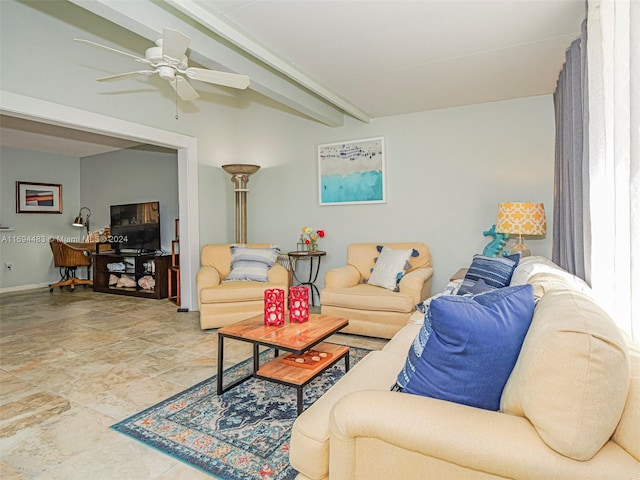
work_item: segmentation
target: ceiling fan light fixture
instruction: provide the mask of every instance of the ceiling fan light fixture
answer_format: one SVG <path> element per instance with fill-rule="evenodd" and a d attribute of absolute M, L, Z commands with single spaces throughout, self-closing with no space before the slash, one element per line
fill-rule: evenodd
<path fill-rule="evenodd" d="M 249 84 L 249 76 L 193 67 L 188 67 L 188 58 L 186 54 L 190 39 L 189 37 L 176 30 L 165 28 L 162 37 L 156 41 L 154 46 L 147 48 L 144 54 L 145 58 L 124 52 L 83 39 L 73 39 L 79 42 L 132 58 L 136 61 L 148 64 L 152 69 L 117 74 L 97 79 L 102 82 L 123 80 L 138 75 L 150 75 L 158 73 L 161 78 L 169 82 L 180 98 L 184 101 L 196 100 L 200 96 L 182 75 L 198 81 L 239 89 L 246 89 Z"/>
<path fill-rule="evenodd" d="M 162 79 L 170 81 L 174 81 L 176 75 L 176 71 L 173 67 L 167 66 L 160 66 L 156 69 L 159 75 Z"/>

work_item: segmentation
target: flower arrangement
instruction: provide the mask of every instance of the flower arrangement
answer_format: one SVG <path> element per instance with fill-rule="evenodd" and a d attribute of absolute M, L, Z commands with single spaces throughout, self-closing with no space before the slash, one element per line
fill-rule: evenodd
<path fill-rule="evenodd" d="M 319 229 L 314 233 L 312 228 L 308 227 L 303 227 L 302 232 L 299 238 L 298 243 L 303 245 L 310 251 L 318 251 L 318 245 L 317 243 L 319 238 L 323 238 L 326 234 L 324 230 Z"/>

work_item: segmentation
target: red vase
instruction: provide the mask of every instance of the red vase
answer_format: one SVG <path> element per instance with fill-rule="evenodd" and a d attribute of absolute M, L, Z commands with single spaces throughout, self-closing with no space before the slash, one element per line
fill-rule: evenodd
<path fill-rule="evenodd" d="M 280 289 L 266 289 L 264 293 L 264 319 L 265 325 L 272 326 L 279 326 L 284 324 L 285 318 L 284 290 Z"/>
<path fill-rule="evenodd" d="M 297 323 L 302 323 L 309 320 L 309 288 L 302 286 L 297 286 L 289 288 L 289 304 L 290 322 Z"/>

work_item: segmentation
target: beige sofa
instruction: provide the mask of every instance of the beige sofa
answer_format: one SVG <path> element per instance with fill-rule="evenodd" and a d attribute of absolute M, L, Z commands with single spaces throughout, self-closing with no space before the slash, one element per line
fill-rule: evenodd
<path fill-rule="evenodd" d="M 201 256 L 201 267 L 196 275 L 199 314 L 201 329 L 219 328 L 262 313 L 264 308 L 264 290 L 271 288 L 279 288 L 288 292 L 288 270 L 281 265 L 276 263 L 268 270 L 268 282 L 244 281 L 223 282 L 229 276 L 231 269 L 231 252 L 230 247 L 234 244 L 208 244 L 202 247 Z M 270 244 L 246 244 L 252 248 L 270 248 Z"/>
<path fill-rule="evenodd" d="M 640 479 L 640 352 L 637 345 L 628 340 L 592 298 L 587 285 L 563 271 L 545 268 L 538 272 L 529 261 L 517 267 L 526 269 L 518 277 L 533 285 L 536 296 L 541 297 L 518 359 L 502 395 L 500 411 L 490 411 L 430 398 L 389 391 L 405 361 L 409 346 L 420 328 L 418 324 L 409 323 L 380 351 L 371 352 L 296 420 L 291 435 L 290 458 L 292 466 L 299 471 L 298 479 L 473 479 Z"/>
<path fill-rule="evenodd" d="M 321 313 L 350 319 L 349 326 L 343 332 L 390 339 L 404 326 L 415 309 L 415 305 L 429 297 L 431 289 L 431 280 L 433 275 L 432 260 L 429 248 L 425 243 L 411 242 L 387 243 L 357 243 L 349 245 L 347 251 L 347 265 L 329 270 L 325 275 L 325 287 L 320 293 Z M 410 267 L 399 283 L 399 291 L 394 291 L 367 283 L 371 275 L 371 270 L 375 264 L 374 259 L 379 256 L 378 245 L 385 246 L 394 250 L 414 249 L 418 255 L 409 259 Z"/>

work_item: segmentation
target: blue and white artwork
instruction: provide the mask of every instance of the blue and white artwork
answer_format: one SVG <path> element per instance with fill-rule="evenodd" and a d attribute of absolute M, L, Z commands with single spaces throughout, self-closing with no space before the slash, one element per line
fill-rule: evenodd
<path fill-rule="evenodd" d="M 350 204 L 367 203 L 385 203 L 384 169 L 385 165 L 384 152 L 384 139 L 380 137 L 332 144 L 318 145 L 318 152 L 320 188 L 319 194 L 320 205 Z"/>

